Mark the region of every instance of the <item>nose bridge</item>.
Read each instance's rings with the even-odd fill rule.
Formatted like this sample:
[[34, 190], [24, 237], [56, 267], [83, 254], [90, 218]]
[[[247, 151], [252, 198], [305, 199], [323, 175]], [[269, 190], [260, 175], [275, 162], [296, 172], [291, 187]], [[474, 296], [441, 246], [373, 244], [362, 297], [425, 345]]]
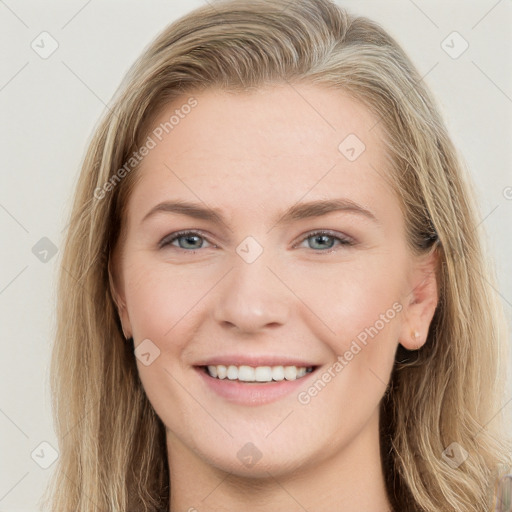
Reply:
[[269, 325], [284, 324], [287, 320], [290, 301], [289, 292], [276, 275], [279, 271], [273, 267], [277, 267], [270, 251], [257, 248], [253, 240], [246, 240], [239, 245], [233, 258], [233, 267], [221, 284], [215, 303], [215, 320], [225, 326], [231, 325], [242, 331], [254, 331]]

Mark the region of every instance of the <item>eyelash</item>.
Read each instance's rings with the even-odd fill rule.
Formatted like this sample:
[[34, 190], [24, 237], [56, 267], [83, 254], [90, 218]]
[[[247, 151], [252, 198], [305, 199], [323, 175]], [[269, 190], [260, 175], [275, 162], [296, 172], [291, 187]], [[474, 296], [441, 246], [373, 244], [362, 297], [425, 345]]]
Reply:
[[[338, 241], [340, 246], [350, 247], [355, 245], [355, 243], [351, 238], [345, 237], [337, 236], [328, 230], [318, 230], [309, 233], [299, 241], [299, 244], [310, 238], [321, 235], [325, 235]], [[159, 248], [162, 249], [172, 244], [176, 240], [182, 237], [193, 235], [196, 235], [203, 239], [208, 241], [207, 237], [203, 236], [199, 231], [181, 231], [179, 232], [173, 233], [165, 237], [159, 244]], [[337, 249], [329, 248], [328, 249], [318, 250], [311, 249], [315, 252], [323, 254], [327, 253], [328, 254], [333, 252]], [[185, 249], [178, 247], [173, 247], [183, 252], [194, 253], [202, 249]]]

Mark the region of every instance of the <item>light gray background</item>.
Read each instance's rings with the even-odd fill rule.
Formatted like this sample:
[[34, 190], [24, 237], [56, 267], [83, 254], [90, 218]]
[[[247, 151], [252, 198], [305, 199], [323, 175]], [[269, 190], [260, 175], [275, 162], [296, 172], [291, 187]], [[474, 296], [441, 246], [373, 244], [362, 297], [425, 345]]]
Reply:
[[[48, 387], [48, 366], [54, 321], [54, 286], [60, 252], [44, 264], [33, 254], [32, 247], [45, 236], [60, 250], [74, 185], [85, 149], [95, 126], [128, 67], [163, 27], [183, 14], [205, 3], [201, 0], [187, 1], [82, 0], [40, 1], [0, 0], [0, 105], [1, 177], [0, 200], [0, 228], [2, 243], [0, 273], [1, 378], [0, 411], [0, 512], [34, 511], [53, 467], [44, 470], [30, 457], [34, 449], [43, 463], [50, 449], [39, 444], [45, 441], [57, 447], [52, 425]], [[387, 1], [338, 1], [342, 6], [380, 22], [404, 46], [440, 103], [454, 141], [465, 157], [479, 191], [482, 216], [481, 228], [488, 233], [490, 247], [496, 256], [500, 293], [510, 322], [512, 315], [512, 286], [510, 226], [512, 217], [512, 35], [512, 0], [444, 1], [409, 0]], [[440, 45], [455, 30], [469, 43], [469, 48], [455, 60]], [[49, 58], [43, 60], [30, 46], [38, 43], [41, 32], [48, 31], [60, 46]], [[452, 36], [444, 44], [460, 48]], [[511, 409], [511, 401], [502, 406]]]

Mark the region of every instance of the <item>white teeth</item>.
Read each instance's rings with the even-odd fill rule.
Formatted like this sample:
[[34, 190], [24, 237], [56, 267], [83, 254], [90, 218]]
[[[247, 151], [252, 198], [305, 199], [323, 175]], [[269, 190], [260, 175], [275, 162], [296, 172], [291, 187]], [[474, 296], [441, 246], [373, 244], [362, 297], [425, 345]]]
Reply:
[[245, 381], [254, 381], [255, 379], [255, 369], [249, 366], [240, 366], [238, 370], [238, 380]]
[[255, 380], [258, 382], [268, 382], [272, 380], [272, 368], [269, 366], [264, 366], [262, 367], [256, 367], [255, 372], [254, 370], [255, 376]]
[[230, 380], [234, 380], [238, 379], [238, 369], [236, 366], [230, 365], [227, 369], [227, 378]]
[[272, 368], [272, 379], [275, 381], [282, 381], [284, 378], [284, 367], [282, 366], [276, 366]]
[[220, 379], [238, 380], [244, 382], [266, 382], [288, 380], [295, 380], [304, 376], [313, 371], [313, 367], [279, 366], [265, 366], [253, 367], [245, 365], [238, 366], [232, 365], [227, 366], [223, 365], [207, 365], [208, 374], [212, 377]]
[[295, 380], [297, 377], [297, 368], [293, 366], [286, 366], [288, 367], [284, 367], [284, 376], [286, 380]]

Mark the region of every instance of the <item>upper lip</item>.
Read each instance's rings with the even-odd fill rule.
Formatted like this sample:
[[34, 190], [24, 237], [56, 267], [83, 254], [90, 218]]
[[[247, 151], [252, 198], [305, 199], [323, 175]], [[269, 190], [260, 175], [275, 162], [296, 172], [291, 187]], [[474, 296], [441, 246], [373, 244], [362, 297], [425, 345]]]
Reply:
[[230, 366], [230, 365], [239, 366], [245, 365], [254, 367], [263, 366], [286, 366], [309, 367], [314, 367], [318, 365], [309, 361], [285, 355], [268, 355], [252, 356], [245, 354], [234, 354], [230, 355], [216, 356], [205, 359], [197, 363], [196, 366], [215, 366], [219, 365]]

